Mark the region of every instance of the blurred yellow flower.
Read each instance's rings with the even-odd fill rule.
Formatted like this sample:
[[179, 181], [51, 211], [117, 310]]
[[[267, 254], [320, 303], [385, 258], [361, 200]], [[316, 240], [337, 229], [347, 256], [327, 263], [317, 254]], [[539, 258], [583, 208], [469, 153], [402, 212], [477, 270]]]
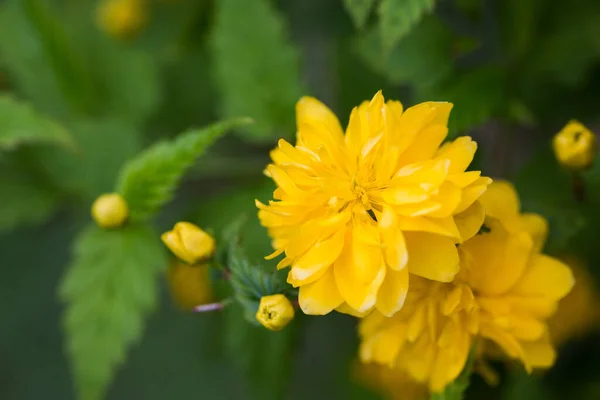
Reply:
[[147, 5], [145, 0], [103, 0], [100, 5], [97, 11], [97, 21], [101, 29], [109, 35], [119, 39], [129, 39], [137, 35], [146, 22], [147, 16]]
[[92, 205], [91, 214], [97, 225], [103, 228], [116, 228], [122, 226], [128, 218], [129, 210], [126, 202], [121, 195], [114, 193], [104, 194], [98, 197]]
[[190, 264], [194, 264], [206, 261], [213, 256], [215, 249], [215, 240], [207, 233], [194, 224], [187, 222], [178, 222], [171, 231], [166, 232], [160, 237], [166, 246], [180, 259]]
[[353, 364], [353, 372], [357, 380], [368, 388], [383, 394], [384, 398], [392, 400], [425, 400], [429, 398], [428, 391], [426, 385], [418, 382], [401, 370], [393, 369], [383, 365], [372, 363], [363, 363], [358, 361]]
[[258, 310], [256, 314], [256, 318], [265, 328], [275, 331], [279, 331], [286, 327], [294, 317], [295, 313], [293, 305], [290, 302], [287, 297], [282, 294], [273, 294], [275, 295], [264, 296], [261, 298]]
[[[554, 363], [555, 353], [550, 342], [546, 320], [555, 310], [559, 300], [571, 290], [574, 282], [570, 269], [560, 261], [540, 253], [527, 229], [531, 225], [524, 224], [524, 230], [511, 233], [505, 229], [501, 220], [490, 232], [479, 234], [459, 246], [461, 270], [452, 283], [440, 283], [411, 275], [411, 286], [404, 308], [390, 319], [376, 311], [361, 321], [359, 328], [361, 339], [360, 356], [363, 361], [384, 364], [403, 370], [418, 381], [427, 383], [431, 391], [438, 392], [459, 375], [464, 366], [475, 336], [496, 343], [510, 358], [520, 359], [528, 371], [535, 367], [549, 367]], [[505, 207], [500, 214], [506, 213], [512, 206], [508, 200], [510, 191], [495, 190], [493, 182], [489, 191], [497, 194], [496, 203]]]
[[568, 168], [575, 170], [585, 169], [592, 164], [596, 155], [596, 136], [588, 129], [578, 121], [572, 120], [558, 133], [553, 137], [553, 146], [554, 152], [560, 164]]
[[549, 321], [549, 330], [552, 341], [557, 347], [568, 341], [574, 339], [578, 339], [595, 330], [600, 329], [600, 297], [593, 278], [585, 267], [580, 261], [573, 257], [569, 257], [562, 259], [571, 267], [576, 282], [571, 292], [564, 298], [560, 302], [556, 312]]
[[379, 91], [370, 102], [366, 101], [352, 111], [345, 135], [337, 118], [327, 107], [314, 98], [304, 97], [297, 104], [297, 141], [295, 147], [282, 139], [271, 155], [273, 162], [266, 168], [266, 173], [278, 186], [268, 206], [257, 201], [261, 223], [268, 228], [276, 250], [268, 259], [286, 253], [278, 268], [291, 267], [287, 281], [299, 290], [299, 305], [306, 314], [322, 315], [334, 310], [360, 316], [375, 308], [389, 317], [402, 307], [407, 293], [409, 273], [444, 282], [450, 282], [459, 270], [457, 245], [478, 232], [484, 219], [483, 209], [477, 200], [491, 181], [477, 171], [465, 172], [478, 146], [467, 136], [442, 145], [447, 133], [447, 123], [452, 104], [443, 102], [426, 102], [405, 110], [399, 101], [386, 101]]
[[171, 295], [175, 303], [180, 307], [187, 310], [192, 309], [196, 306], [209, 303], [214, 300], [214, 294], [210, 277], [210, 269], [208, 265], [190, 265], [176, 260], [169, 268], [167, 272], [167, 276]]

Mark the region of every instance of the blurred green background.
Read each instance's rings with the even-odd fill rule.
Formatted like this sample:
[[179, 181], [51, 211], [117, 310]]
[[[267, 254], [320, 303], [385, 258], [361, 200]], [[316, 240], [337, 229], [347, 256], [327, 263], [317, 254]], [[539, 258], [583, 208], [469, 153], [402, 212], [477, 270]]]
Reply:
[[[578, 119], [596, 132], [600, 131], [600, 2], [593, 0], [305, 0], [2, 0], [0, 10], [0, 400], [75, 399], [61, 319], [63, 307], [56, 293], [71, 259], [71, 242], [89, 220], [89, 206], [98, 195], [112, 190], [121, 165], [153, 142], [231, 116], [250, 116], [256, 121], [250, 128], [236, 130], [210, 148], [186, 176], [175, 197], [154, 222], [161, 233], [183, 218], [218, 232], [244, 210], [254, 216], [254, 199], [269, 200], [273, 188], [261, 174], [276, 139], [294, 137], [294, 104], [301, 95], [313, 95], [331, 107], [345, 124], [351, 108], [383, 88], [386, 98], [399, 99], [407, 106], [428, 99], [454, 102], [449, 135], [470, 134], [480, 145], [473, 169], [515, 181], [525, 210], [539, 212], [549, 219], [552, 231], [547, 251], [558, 256], [576, 256], [591, 275], [587, 278], [593, 294], [596, 277], [600, 277], [600, 252], [596, 245], [600, 212], [600, 164], [583, 174], [587, 190], [584, 204], [573, 200], [570, 176], [556, 165], [550, 146], [550, 137], [571, 119]], [[161, 275], [159, 304], [148, 318], [143, 337], [130, 350], [107, 390], [107, 399], [380, 399], [354, 378], [352, 366], [357, 344], [354, 320], [347, 316], [297, 317], [291, 327], [278, 334], [248, 324], [234, 306], [221, 313], [196, 315], [179, 310], [171, 301], [165, 279]], [[560, 356], [554, 370], [528, 378], [520, 369], [495, 363], [501, 378], [499, 386], [491, 389], [477, 376], [467, 394], [467, 399], [600, 399], [600, 349], [595, 294], [576, 306], [587, 327], [560, 347]], [[244, 246], [256, 261], [270, 252], [269, 239], [254, 217], [250, 219]], [[23, 125], [39, 134], [28, 137]]]

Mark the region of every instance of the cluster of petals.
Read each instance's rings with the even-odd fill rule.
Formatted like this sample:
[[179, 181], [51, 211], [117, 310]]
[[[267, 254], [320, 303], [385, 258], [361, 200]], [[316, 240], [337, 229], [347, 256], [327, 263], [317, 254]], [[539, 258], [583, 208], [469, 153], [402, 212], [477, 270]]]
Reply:
[[271, 154], [272, 162], [264, 172], [276, 182], [273, 200], [265, 204], [257, 201], [260, 221], [269, 231], [275, 251], [268, 259], [284, 254], [277, 268], [289, 268], [288, 282], [299, 289], [299, 304], [305, 314], [322, 315], [334, 310], [362, 317], [374, 309], [384, 316], [392, 316], [402, 308], [408, 292], [410, 275], [441, 282], [452, 282], [459, 271], [459, 254], [457, 246], [476, 234], [484, 221], [484, 210], [478, 200], [491, 181], [476, 171], [466, 171], [478, 146], [467, 136], [443, 144], [448, 132], [447, 124], [452, 104], [444, 102], [427, 102], [405, 109], [398, 101], [386, 101], [379, 91], [372, 99], [353, 109], [345, 133], [337, 117], [324, 105], [314, 98], [304, 97], [297, 104], [297, 141], [295, 146], [281, 139]]
[[457, 377], [464, 367], [473, 344], [477, 338], [485, 348], [493, 346], [511, 358], [520, 360], [530, 372], [532, 368], [552, 366], [556, 355], [549, 338], [547, 320], [557, 308], [558, 301], [569, 293], [574, 283], [570, 268], [558, 260], [541, 253], [547, 233], [547, 223], [541, 216], [534, 214], [522, 214], [516, 192], [508, 182], [494, 182], [480, 200], [486, 211], [485, 224], [487, 229], [460, 245], [460, 271], [451, 283], [442, 283], [411, 275], [411, 287], [403, 309], [391, 318], [375, 311], [361, 321], [359, 331], [361, 338], [360, 355], [362, 362], [375, 362], [407, 373], [417, 381], [427, 383], [431, 391], [438, 392]]

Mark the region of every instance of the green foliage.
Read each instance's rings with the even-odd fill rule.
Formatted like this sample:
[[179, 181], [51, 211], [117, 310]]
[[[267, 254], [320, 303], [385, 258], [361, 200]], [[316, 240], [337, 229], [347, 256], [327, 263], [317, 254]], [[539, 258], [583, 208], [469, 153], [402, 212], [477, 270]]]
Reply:
[[42, 115], [34, 110], [29, 104], [19, 101], [8, 95], [0, 95], [0, 151], [5, 150], [11, 150], [23, 144], [30, 143], [53, 143], [72, 148], [75, 144], [66, 129], [56, 122]]
[[420, 21], [423, 16], [432, 11], [435, 4], [435, 0], [382, 0], [378, 8], [379, 22], [379, 26], [383, 47], [387, 51], [391, 50], [397, 42], [401, 39]]
[[57, 208], [61, 199], [60, 194], [55, 192], [34, 170], [27, 171], [21, 163], [15, 162], [14, 157], [10, 159], [0, 159], [0, 194], [0, 231], [7, 231], [22, 225], [31, 225], [40, 223], [46, 220]]
[[81, 400], [97, 400], [102, 398], [114, 374], [115, 368], [124, 362], [127, 349], [141, 337], [146, 317], [155, 306], [157, 290], [157, 275], [167, 262], [163, 248], [158, 239], [158, 234], [143, 226], [131, 226], [118, 230], [103, 230], [91, 225], [75, 240], [74, 259], [65, 276], [60, 289], [60, 297], [67, 305], [64, 317], [64, 326], [67, 336], [67, 350], [71, 363], [78, 395]]
[[454, 137], [470, 128], [482, 124], [495, 116], [506, 114], [506, 78], [503, 70], [492, 68], [480, 68], [451, 78], [447, 81], [433, 88], [426, 88], [419, 94], [420, 100], [445, 101], [453, 102], [454, 106], [450, 116], [449, 125], [449, 137]]
[[246, 130], [245, 139], [261, 141], [272, 141], [274, 137], [287, 135], [293, 131], [294, 104], [303, 92], [299, 79], [299, 63], [297, 49], [286, 40], [285, 28], [282, 18], [267, 0], [258, 0], [250, 2], [245, 0], [222, 0], [216, 3], [216, 15], [211, 40], [211, 53], [213, 60], [213, 73], [219, 96], [221, 113], [225, 116], [247, 115], [255, 120], [256, 124]]
[[144, 220], [152, 217], [165, 203], [169, 201], [180, 179], [185, 172], [202, 153], [216, 140], [228, 130], [249, 123], [250, 119], [238, 118], [215, 124], [203, 129], [195, 129], [185, 132], [172, 141], [163, 141], [152, 146], [125, 165], [121, 172], [116, 190], [128, 201], [131, 220]]
[[385, 51], [379, 31], [374, 29], [359, 37], [358, 42], [359, 53], [367, 64], [375, 71], [384, 76], [391, 82], [395, 84], [414, 84], [420, 87], [426, 87], [438, 82], [447, 76], [452, 70], [451, 56], [453, 49], [451, 32], [436, 18], [432, 16], [425, 18], [409, 33], [396, 43], [390, 51]]
[[375, 3], [375, 0], [344, 0], [344, 5], [346, 8], [352, 19], [354, 24], [357, 28], [362, 29], [367, 21], [372, 8]]

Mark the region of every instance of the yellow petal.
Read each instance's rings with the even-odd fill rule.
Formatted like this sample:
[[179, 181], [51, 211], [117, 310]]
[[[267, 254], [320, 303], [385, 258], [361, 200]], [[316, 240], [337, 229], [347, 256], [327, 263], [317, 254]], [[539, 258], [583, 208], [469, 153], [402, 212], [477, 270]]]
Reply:
[[439, 203], [441, 207], [427, 215], [436, 218], [444, 218], [453, 215], [461, 202], [462, 194], [462, 190], [450, 182], [443, 182], [439, 188], [438, 193], [430, 197], [431, 201]]
[[460, 246], [461, 260], [464, 270], [468, 271], [470, 285], [483, 294], [490, 295], [496, 295], [505, 293], [511, 289], [522, 275], [530, 259], [533, 243], [530, 237], [525, 233], [520, 233], [516, 235], [506, 235], [501, 232], [492, 231], [488, 233], [477, 235]]
[[300, 307], [305, 314], [314, 315], [324, 315], [329, 313], [341, 304], [343, 300], [337, 288], [333, 272], [333, 268], [329, 268], [317, 281], [300, 287], [298, 300]]
[[405, 268], [399, 271], [389, 270], [386, 272], [386, 276], [378, 292], [377, 298], [376, 307], [383, 315], [390, 317], [400, 310], [404, 304], [408, 290], [409, 284], [409, 278], [408, 269]]
[[518, 196], [512, 184], [506, 181], [500, 181], [496, 180], [488, 186], [487, 190], [481, 196], [480, 200], [486, 210], [486, 214], [491, 217], [501, 220], [508, 220], [514, 218], [518, 215], [520, 208], [520, 204]]
[[485, 217], [485, 211], [480, 202], [476, 201], [471, 206], [461, 213], [454, 216], [454, 220], [460, 233], [461, 239], [464, 242], [476, 235], [482, 227]]
[[360, 312], [350, 306], [347, 303], [343, 302], [335, 310], [340, 313], [345, 314], [359, 318], [361, 318], [365, 317], [369, 315], [369, 311], [364, 312]]
[[452, 142], [446, 144], [440, 148], [436, 156], [437, 159], [445, 159], [450, 160], [450, 164], [449, 173], [452, 174], [460, 173], [465, 171], [472, 161], [478, 145], [468, 136], [464, 136], [456, 139]]
[[370, 237], [367, 227], [355, 223], [353, 229], [349, 231], [345, 241], [345, 245], [340, 256], [334, 264], [335, 279], [339, 290], [348, 305], [360, 312], [367, 311], [375, 305], [377, 292], [385, 277], [386, 268], [381, 249], [371, 243], [377, 239]]
[[550, 367], [554, 364], [556, 357], [556, 353], [548, 338], [545, 337], [537, 341], [531, 342], [524, 342], [521, 344], [523, 349], [525, 364], [531, 367], [546, 368]]
[[463, 172], [455, 174], [448, 174], [447, 180], [452, 183], [459, 187], [464, 188], [470, 185], [476, 181], [481, 175], [481, 171], [466, 171], [468, 172]]
[[[312, 97], [304, 96], [296, 103], [296, 115], [299, 134], [305, 126], [317, 130], [322, 134], [340, 144], [343, 137], [343, 131], [338, 119], [332, 111], [320, 101]], [[319, 146], [321, 143], [307, 143], [303, 140], [307, 147], [313, 149]], [[315, 135], [317, 139], [319, 135]]]
[[539, 252], [542, 250], [547, 238], [549, 229], [548, 222], [545, 218], [540, 215], [533, 213], [525, 213], [521, 215], [521, 224], [523, 228], [530, 234], [534, 242], [535, 250]]
[[572, 288], [574, 284], [573, 274], [567, 265], [556, 259], [542, 254], [534, 255], [527, 269], [514, 288], [513, 293], [525, 296], [543, 296], [557, 300], [565, 296]]
[[418, 134], [418, 138], [407, 148], [403, 154], [402, 161], [405, 165], [419, 161], [428, 160], [432, 158], [447, 135], [448, 131], [448, 127], [441, 125], [429, 125]]
[[510, 316], [511, 324], [511, 332], [516, 338], [520, 340], [531, 341], [537, 340], [545, 334], [547, 329], [545, 324], [534, 318], [525, 316]]
[[482, 195], [486, 192], [488, 187], [492, 182], [491, 178], [485, 177], [480, 177], [468, 186], [463, 189], [462, 194], [461, 202], [456, 208], [455, 212], [459, 213], [465, 210], [473, 204], [476, 200], [480, 199]]
[[444, 282], [451, 282], [459, 269], [459, 263], [458, 252], [453, 240], [442, 236], [428, 233], [416, 232], [406, 232], [405, 235], [409, 257], [407, 266], [409, 272], [423, 277], [429, 279]]
[[431, 218], [426, 216], [420, 217], [406, 217], [399, 215], [398, 220], [401, 231], [411, 231], [426, 232], [434, 234], [438, 234], [444, 236], [454, 239], [458, 242], [460, 241], [460, 234], [454, 219], [453, 217], [441, 218]]
[[384, 247], [384, 258], [387, 266], [396, 271], [403, 269], [406, 265], [408, 261], [408, 255], [403, 234], [399, 227], [396, 213], [389, 207], [384, 207], [379, 219], [378, 224], [381, 240]]
[[345, 232], [341, 230], [328, 238], [316, 242], [308, 251], [292, 264], [292, 268], [290, 272], [291, 282], [289, 278], [288, 281], [295, 287], [313, 282], [321, 276], [327, 268], [329, 268], [339, 256], [344, 244]]
[[499, 328], [489, 324], [483, 324], [481, 327], [481, 337], [487, 338], [491, 340], [497, 344], [512, 358], [522, 358], [523, 352], [521, 345], [516, 339], [516, 338], [505, 331]]

